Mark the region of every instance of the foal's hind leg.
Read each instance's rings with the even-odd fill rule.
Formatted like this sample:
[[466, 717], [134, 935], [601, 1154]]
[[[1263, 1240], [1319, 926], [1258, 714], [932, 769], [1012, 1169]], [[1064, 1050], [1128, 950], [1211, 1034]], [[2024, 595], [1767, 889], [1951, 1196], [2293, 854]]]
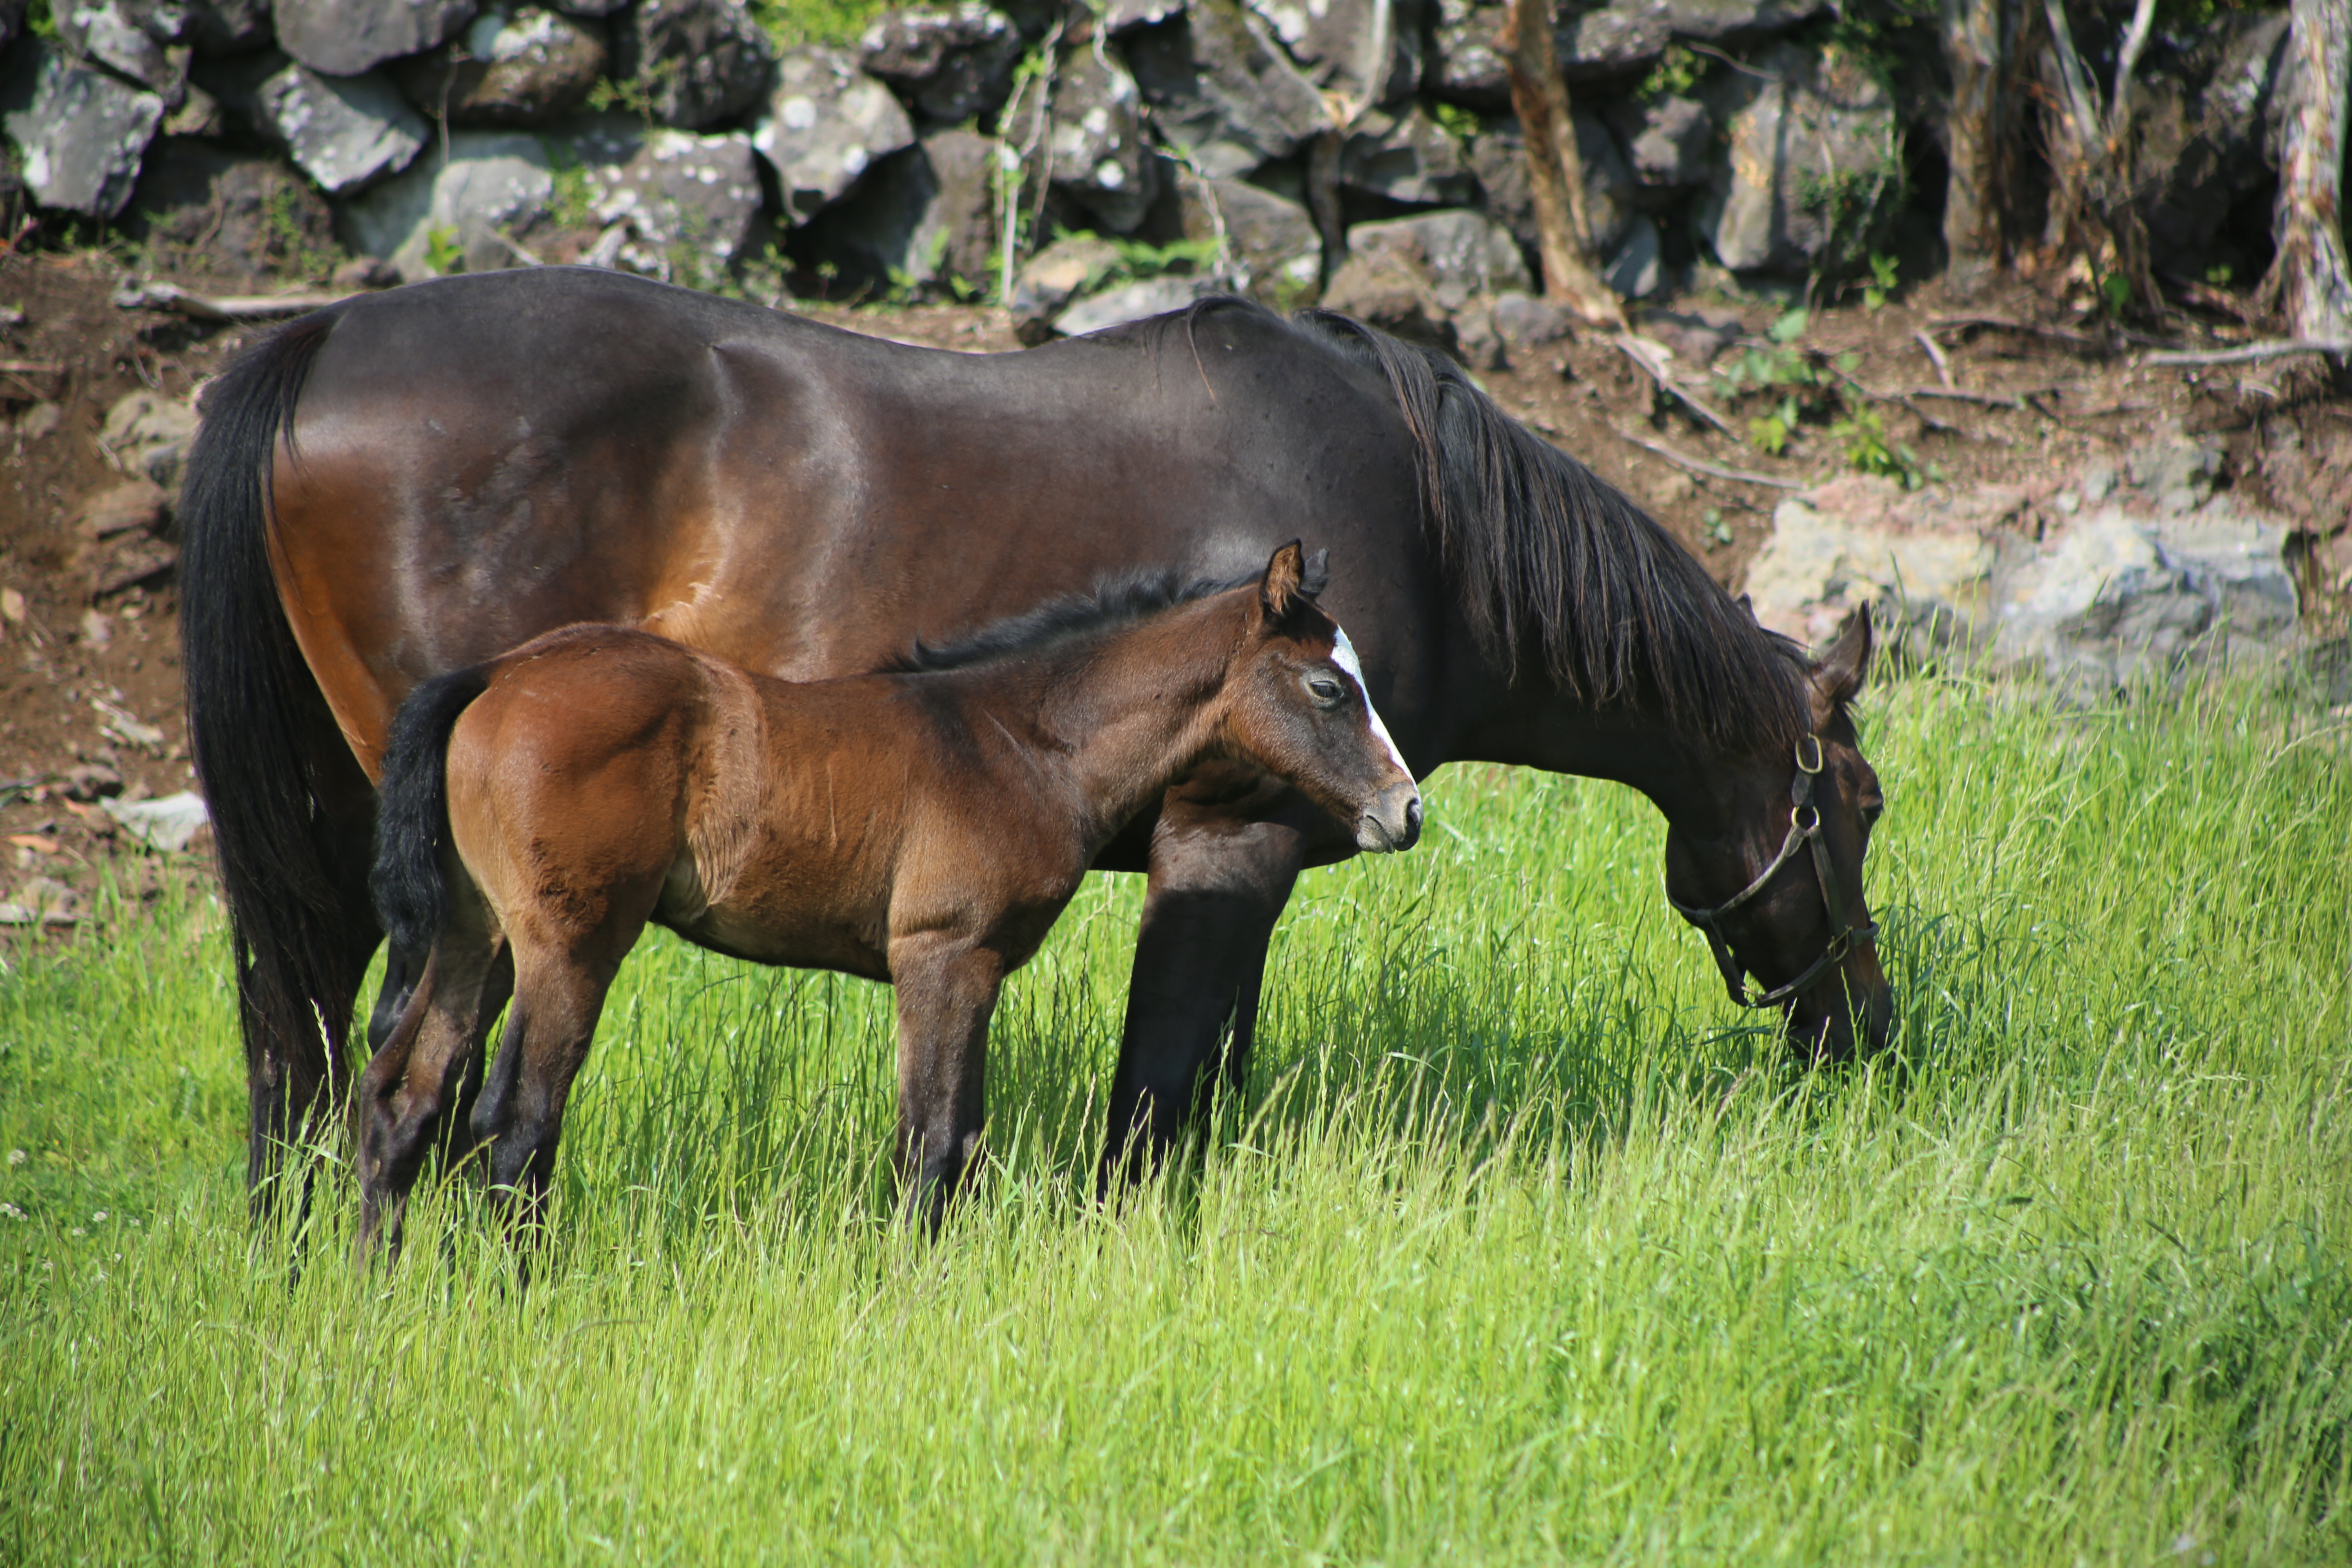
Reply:
[[505, 943], [487, 928], [478, 913], [455, 921], [436, 942], [401, 1022], [362, 1075], [354, 1105], [362, 1203], [357, 1251], [364, 1263], [380, 1239], [396, 1256], [407, 1197], [430, 1151], [444, 1131], [446, 1113], [480, 1055], [484, 1037], [512, 986], [513, 966]]

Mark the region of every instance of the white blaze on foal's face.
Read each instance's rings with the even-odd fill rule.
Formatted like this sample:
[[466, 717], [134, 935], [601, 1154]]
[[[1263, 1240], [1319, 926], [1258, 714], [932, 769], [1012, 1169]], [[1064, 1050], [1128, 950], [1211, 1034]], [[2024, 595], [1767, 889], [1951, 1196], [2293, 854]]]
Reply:
[[1359, 658], [1344, 629], [1335, 623], [1332, 662], [1351, 678], [1363, 700], [1371, 731], [1385, 748], [1390, 758], [1402, 772], [1411, 778], [1411, 771], [1370, 699]]

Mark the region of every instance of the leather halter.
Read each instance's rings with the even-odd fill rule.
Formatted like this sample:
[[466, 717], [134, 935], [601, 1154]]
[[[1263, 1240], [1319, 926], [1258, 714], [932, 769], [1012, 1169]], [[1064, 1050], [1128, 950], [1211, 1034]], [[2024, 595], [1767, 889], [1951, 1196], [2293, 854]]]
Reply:
[[[1790, 788], [1791, 819], [1786, 837], [1774, 859], [1742, 890], [1712, 909], [1685, 906], [1667, 895], [1668, 904], [1706, 936], [1733, 1002], [1746, 1008], [1766, 1008], [1787, 1005], [1831, 966], [1843, 960], [1854, 937], [1875, 938], [1875, 922], [1853, 923], [1843, 907], [1820, 813], [1812, 799], [1815, 781], [1824, 763], [1819, 737], [1808, 736], [1795, 747], [1795, 771]], [[1797, 977], [1752, 998], [1748, 994], [1746, 968], [1735, 955], [1717, 921], [1758, 895], [1802, 847], [1808, 846], [1826, 910], [1834, 931], [1824, 952]]]

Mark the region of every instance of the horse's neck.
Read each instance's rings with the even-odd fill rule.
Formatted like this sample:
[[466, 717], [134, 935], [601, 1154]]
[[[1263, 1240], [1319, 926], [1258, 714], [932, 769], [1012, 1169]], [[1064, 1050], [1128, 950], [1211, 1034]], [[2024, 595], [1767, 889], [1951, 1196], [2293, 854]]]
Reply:
[[1170, 778], [1198, 759], [1213, 742], [1212, 710], [1223, 685], [1231, 646], [1190, 606], [1160, 615], [1051, 659], [1028, 661], [982, 695], [983, 703], [1019, 705], [1026, 728], [1040, 742], [1040, 765], [1050, 766], [1066, 777], [1081, 816], [1089, 857], [1163, 790]]

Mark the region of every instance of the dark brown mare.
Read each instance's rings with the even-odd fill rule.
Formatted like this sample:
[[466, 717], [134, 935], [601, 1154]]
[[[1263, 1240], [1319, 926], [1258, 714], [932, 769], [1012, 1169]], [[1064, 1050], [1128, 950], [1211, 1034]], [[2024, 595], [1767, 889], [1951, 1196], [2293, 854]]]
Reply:
[[[1866, 924], [1860, 875], [1877, 786], [1844, 712], [1866, 667], [1868, 626], [1855, 623], [1817, 665], [1759, 627], [1674, 539], [1585, 468], [1512, 422], [1453, 363], [1328, 314], [1286, 320], [1233, 300], [1023, 353], [975, 356], [907, 347], [610, 272], [541, 269], [455, 277], [347, 301], [286, 327], [212, 384], [184, 496], [184, 623], [193, 746], [212, 808], [238, 957], [256, 1190], [341, 1080], [355, 997], [381, 933], [366, 892], [378, 773], [394, 710], [415, 686], [579, 620], [634, 624], [766, 673], [803, 679], [877, 668], [918, 637], [980, 625], [1139, 565], [1231, 579], [1300, 534], [1331, 545], [1340, 565], [1324, 604], [1352, 629], [1370, 689], [1416, 773], [1473, 758], [1609, 778], [1642, 790], [1667, 816], [1669, 890], [1705, 910], [1775, 873], [1711, 927], [1768, 986], [1811, 975], [1783, 1004], [1801, 1050], [1836, 1055], [1883, 1037], [1890, 1001]], [[1097, 865], [1150, 874], [1104, 1153], [1173, 1141], [1213, 1068], [1245, 1070], [1267, 939], [1299, 869], [1354, 853], [1348, 828], [1251, 769], [1203, 769], [1107, 845]], [[1798, 746], [1821, 742], [1810, 801], [1791, 805]], [[1775, 858], [1809, 813], [1821, 855]], [[395, 983], [420, 955], [394, 953]]]
[[[453, 1145], [485, 1145], [491, 1190], [523, 1216], [537, 1211], [551, 1173], [566, 1102], [616, 970], [650, 920], [712, 949], [764, 963], [835, 969], [895, 985], [898, 1029], [897, 1161], [909, 1206], [935, 1227], [982, 1137], [986, 1035], [1003, 978], [1032, 957], [1102, 847], [1139, 809], [1207, 762], [1241, 763], [1294, 788], [1373, 852], [1410, 848], [1422, 826], [1419, 791], [1362, 689], [1346, 635], [1318, 608], [1298, 543], [1289, 543], [1246, 585], [1153, 593], [1144, 586], [1034, 615], [925, 669], [800, 684], [773, 680], [641, 630], [590, 624], [550, 633], [496, 660], [422, 684], [398, 711], [384, 763], [375, 896], [393, 941], [429, 954], [404, 1015], [360, 1079], [355, 1104], [364, 1258], [381, 1231], [395, 1249], [406, 1196], [450, 1110], [472, 1102]], [[491, 1024], [511, 994], [514, 1012], [486, 1080], [477, 1070]]]

